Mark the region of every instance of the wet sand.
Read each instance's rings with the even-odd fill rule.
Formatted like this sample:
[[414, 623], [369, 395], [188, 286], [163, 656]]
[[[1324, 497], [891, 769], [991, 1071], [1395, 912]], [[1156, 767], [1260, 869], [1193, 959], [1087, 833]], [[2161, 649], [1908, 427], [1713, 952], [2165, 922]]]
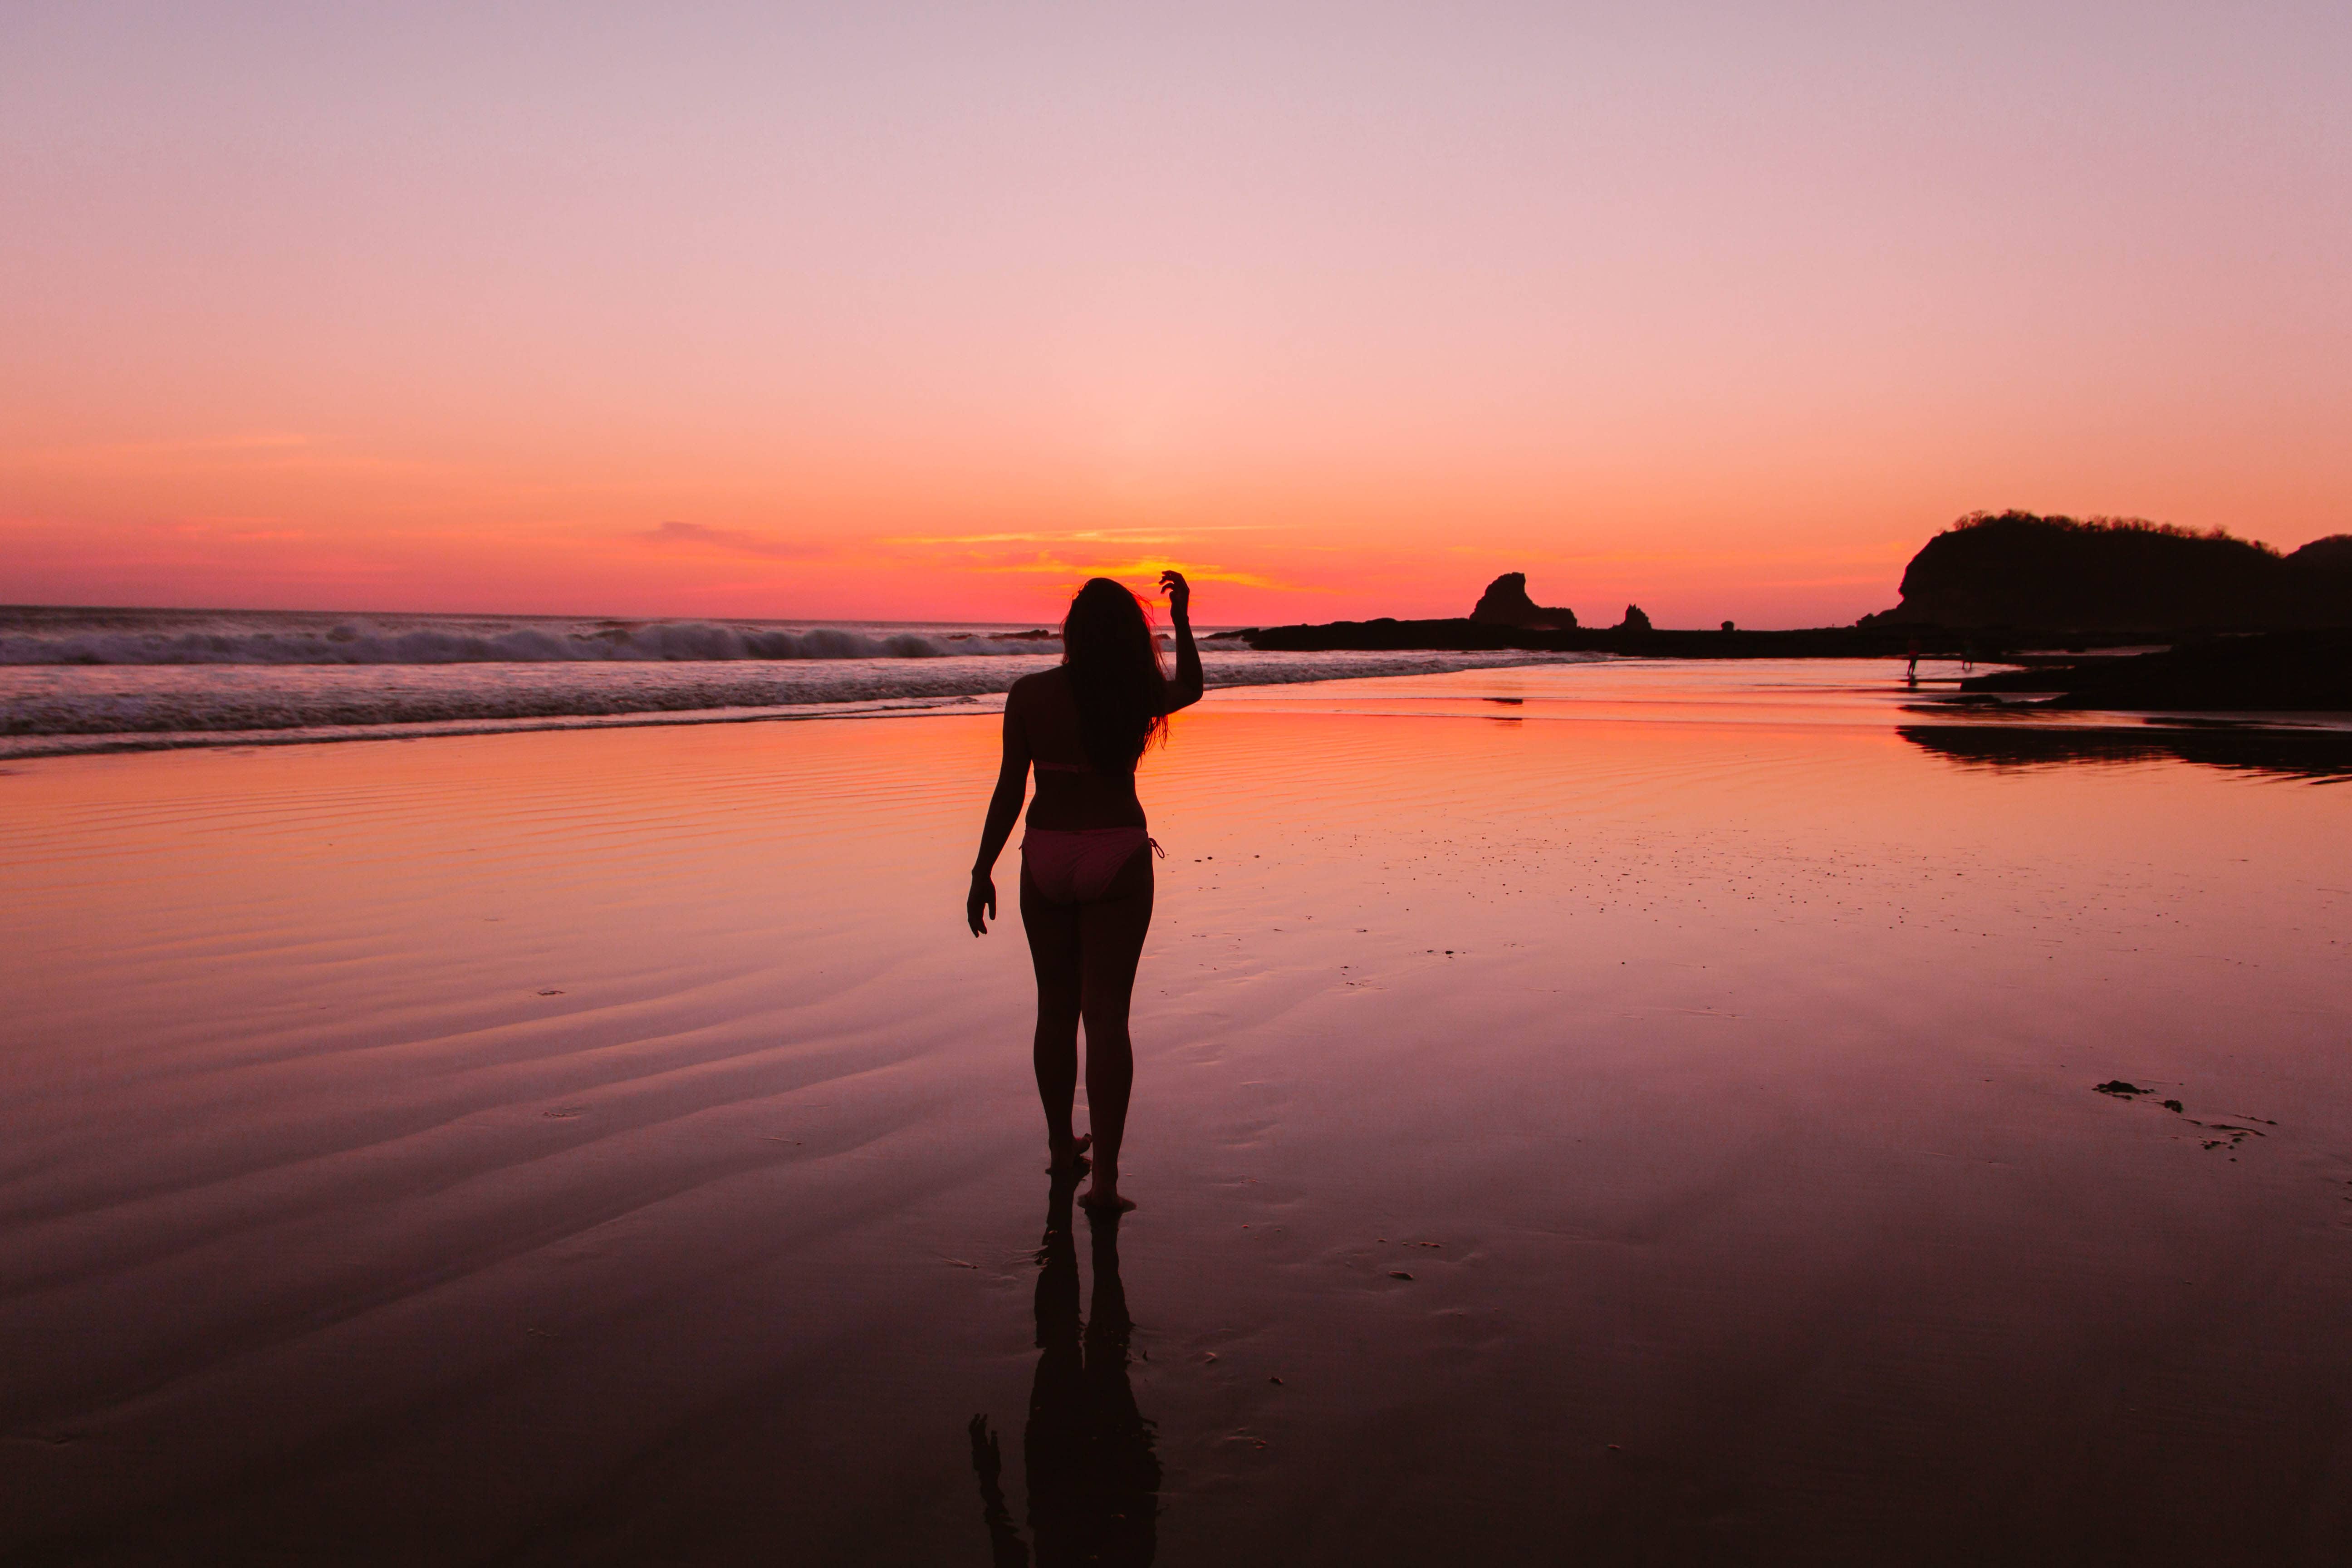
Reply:
[[[0, 1043], [0, 1556], [12, 1563], [975, 1563], [1087, 1549], [1129, 1563], [2341, 1563], [2352, 1547], [2352, 792], [2321, 775], [2135, 750], [1971, 751], [1908, 738], [1883, 667], [1576, 668], [1213, 695], [1147, 767], [1145, 795], [1168, 858], [1137, 1004], [1138, 1079], [1116, 1256], [1079, 1222], [1051, 1240], [1017, 916], [982, 942], [960, 931], [961, 885], [993, 761], [991, 718], [871, 720], [24, 761], [0, 777], [8, 1002]], [[972, 1416], [997, 1438], [1000, 1507], [973, 1465]]]

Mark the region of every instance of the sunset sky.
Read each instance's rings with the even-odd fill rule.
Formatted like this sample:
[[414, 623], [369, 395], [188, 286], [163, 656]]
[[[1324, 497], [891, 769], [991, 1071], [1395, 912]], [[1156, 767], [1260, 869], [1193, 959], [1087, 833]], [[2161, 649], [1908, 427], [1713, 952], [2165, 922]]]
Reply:
[[2352, 521], [2352, 6], [1300, 5], [122, 5], [9, 0], [0, 20], [0, 602], [1034, 621], [1086, 574], [1189, 569], [1211, 622], [1462, 613], [1496, 572], [1527, 570], [1535, 597], [1606, 622], [1636, 599], [1663, 625], [1837, 623], [1893, 604], [1903, 563], [1937, 528], [1979, 507], [2136, 515], [2293, 546]]

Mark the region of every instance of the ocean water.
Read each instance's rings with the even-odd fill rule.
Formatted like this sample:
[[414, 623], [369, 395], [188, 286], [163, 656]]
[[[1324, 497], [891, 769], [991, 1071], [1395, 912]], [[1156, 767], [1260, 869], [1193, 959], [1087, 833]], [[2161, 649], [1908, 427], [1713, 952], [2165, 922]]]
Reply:
[[[0, 609], [0, 757], [559, 728], [798, 718], [941, 708], [980, 703], [1059, 658], [1060, 642], [1045, 628], [1000, 625], [936, 625], [19, 607]], [[1591, 655], [1416, 652], [1262, 653], [1212, 637], [1203, 642], [1204, 676], [1211, 686], [1274, 685], [1592, 659]]]
[[401, 614], [29, 607], [0, 608], [0, 664], [131, 666], [441, 665], [461, 663], [620, 663], [757, 660], [826, 660], [1033, 653], [1059, 647], [1045, 629], [1011, 626]]

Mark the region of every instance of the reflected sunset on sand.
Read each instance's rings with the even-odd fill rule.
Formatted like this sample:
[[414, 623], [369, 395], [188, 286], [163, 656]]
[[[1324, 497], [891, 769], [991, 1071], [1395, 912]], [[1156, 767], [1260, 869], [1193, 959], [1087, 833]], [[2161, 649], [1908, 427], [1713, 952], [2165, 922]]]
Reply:
[[[1213, 693], [1145, 764], [1162, 891], [1134, 1005], [1138, 1084], [1118, 1246], [1126, 1397], [1150, 1421], [1160, 1557], [1265, 1562], [1536, 1551], [1559, 1530], [1697, 1560], [1731, 1539], [1803, 1555], [1927, 1539], [1999, 1555], [2004, 1530], [2126, 1544], [2223, 1524], [2290, 1557], [2323, 1517], [2292, 1462], [2341, 1415], [2352, 1084], [2340, 1065], [2352, 867], [2340, 791], [2294, 767], [2211, 767], [2137, 741], [2086, 765], [1995, 766], [1922, 727], [1891, 667], [1621, 664]], [[15, 1458], [6, 1531], [66, 1552], [269, 1541], [392, 1563], [494, 1540], [518, 1561], [750, 1560], [786, 1539], [811, 1560], [986, 1561], [970, 1419], [1008, 1436], [1026, 1424], [1055, 1253], [1039, 1268], [1027, 976], [960, 931], [962, 879], [996, 721], [981, 714], [16, 761], [5, 777], [8, 949], [44, 983], [12, 998], [1, 1209]], [[1022, 1533], [1064, 1483], [1000, 1442], [1002, 1517]], [[2007, 1500], [1988, 1515], [1948, 1484], [1962, 1470]], [[2127, 1101], [2092, 1089], [2117, 1078], [2160, 1092]]]

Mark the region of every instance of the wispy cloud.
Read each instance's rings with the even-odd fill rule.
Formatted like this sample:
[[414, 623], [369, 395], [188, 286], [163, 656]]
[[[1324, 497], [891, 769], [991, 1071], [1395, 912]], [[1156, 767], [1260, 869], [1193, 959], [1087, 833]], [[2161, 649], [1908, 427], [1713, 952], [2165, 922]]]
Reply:
[[1059, 555], [1042, 552], [1029, 556], [963, 563], [961, 569], [988, 574], [1044, 576], [1066, 581], [1102, 575], [1115, 579], [1155, 579], [1164, 570], [1180, 569], [1191, 582], [1223, 584], [1296, 593], [1328, 593], [1335, 590], [1276, 580], [1257, 574], [1188, 559], [1146, 555], [1113, 560], [1070, 560]]
[[1918, 548], [1916, 541], [1899, 541], [1864, 547], [1822, 547], [1696, 548], [1669, 551], [1620, 550], [1568, 552], [1533, 548], [1466, 544], [1444, 545], [1447, 554], [1505, 561], [1518, 566], [1535, 564], [1592, 567], [1696, 566], [1717, 569], [1786, 566], [1800, 563], [1834, 567], [1879, 567], [1884, 562], [1905, 560]]
[[784, 539], [749, 531], [671, 520], [634, 536], [644, 542], [663, 545], [685, 545], [772, 559], [805, 559], [826, 553], [824, 545]]
[[1008, 543], [1074, 544], [1108, 543], [1135, 546], [1174, 545], [1199, 534], [1265, 531], [1267, 524], [1188, 526], [1179, 530], [1157, 529], [1115, 529], [1077, 531], [1013, 531], [948, 536], [898, 536], [879, 540], [882, 544], [934, 546]]

